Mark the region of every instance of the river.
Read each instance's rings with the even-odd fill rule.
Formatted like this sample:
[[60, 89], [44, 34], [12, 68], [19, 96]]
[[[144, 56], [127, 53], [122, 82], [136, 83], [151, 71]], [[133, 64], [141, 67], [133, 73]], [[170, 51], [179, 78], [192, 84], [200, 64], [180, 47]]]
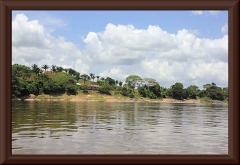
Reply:
[[12, 101], [12, 154], [228, 154], [228, 105], [224, 104], [219, 105], [209, 104], [198, 104], [142, 103], [136, 102], [126, 103], [86, 102], [46, 101]]

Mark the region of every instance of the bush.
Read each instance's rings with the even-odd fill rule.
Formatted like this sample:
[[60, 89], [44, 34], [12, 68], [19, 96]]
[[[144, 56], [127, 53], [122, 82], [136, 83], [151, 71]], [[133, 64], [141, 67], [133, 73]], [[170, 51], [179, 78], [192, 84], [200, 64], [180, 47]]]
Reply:
[[156, 99], [157, 97], [153, 92], [149, 92], [149, 96], [147, 96], [151, 99]]
[[126, 87], [123, 87], [121, 91], [121, 94], [124, 96], [128, 96], [128, 91]]
[[133, 98], [134, 98], [134, 94], [132, 92], [128, 94], [128, 97]]
[[69, 95], [76, 95], [77, 93], [77, 87], [74, 85], [68, 85], [66, 88], [68, 96]]
[[204, 97], [200, 98], [200, 101], [204, 103], [212, 103], [213, 101], [211, 98], [207, 97]]
[[29, 93], [32, 93], [36, 95], [37, 93], [38, 95], [38, 87], [36, 83], [31, 83], [33, 84], [28, 84], [27, 87], [27, 91], [28, 89]]
[[87, 86], [80, 86], [80, 89], [83, 90], [87, 90]]
[[108, 85], [104, 85], [102, 86], [97, 89], [100, 94], [104, 94], [111, 95], [110, 91], [113, 89]]

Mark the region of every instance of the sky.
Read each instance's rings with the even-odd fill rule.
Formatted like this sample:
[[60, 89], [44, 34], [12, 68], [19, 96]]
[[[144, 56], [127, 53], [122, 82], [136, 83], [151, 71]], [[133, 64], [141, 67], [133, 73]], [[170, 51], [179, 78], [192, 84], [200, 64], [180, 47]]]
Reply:
[[84, 11], [29, 11], [12, 11], [12, 63], [25, 65], [31, 67], [34, 63], [41, 67], [46, 64], [50, 66], [55, 65], [65, 68], [73, 68], [81, 74], [88, 74], [92, 73], [101, 77], [110, 77], [116, 80], [124, 82], [127, 76], [132, 75], [138, 75], [142, 78], [154, 78], [161, 86], [169, 88], [177, 82], [183, 83], [185, 89], [191, 85], [197, 85], [201, 89], [204, 84], [210, 83], [214, 82], [217, 86], [224, 87], [228, 87], [228, 11], [188, 11], [186, 10], [178, 11], [96, 11], [92, 10]]

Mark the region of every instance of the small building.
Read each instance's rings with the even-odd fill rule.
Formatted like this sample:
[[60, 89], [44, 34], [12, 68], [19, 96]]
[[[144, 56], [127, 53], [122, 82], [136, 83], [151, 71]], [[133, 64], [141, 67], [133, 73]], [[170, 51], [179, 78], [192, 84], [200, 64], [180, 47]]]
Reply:
[[80, 89], [81, 88], [81, 84], [80, 83], [76, 83], [77, 89]]
[[94, 90], [100, 87], [99, 85], [89, 84], [87, 86], [89, 90]]

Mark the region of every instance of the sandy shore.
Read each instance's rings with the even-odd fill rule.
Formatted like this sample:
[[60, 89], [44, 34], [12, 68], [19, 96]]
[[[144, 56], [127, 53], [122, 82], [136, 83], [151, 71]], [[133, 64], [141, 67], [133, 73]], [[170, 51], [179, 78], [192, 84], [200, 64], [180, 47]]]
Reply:
[[[171, 98], [156, 99], [138, 98], [139, 99], [133, 98], [122, 97], [120, 96], [118, 97], [114, 96], [104, 95], [96, 96], [96, 95], [72, 96], [64, 95], [66, 96], [53, 96], [45, 95], [43, 96], [31, 98], [27, 98], [21, 101], [62, 101], [81, 102], [147, 102], [166, 103], [188, 103], [195, 104], [200, 103], [202, 102], [198, 99], [189, 99], [179, 100]], [[227, 104], [221, 101], [215, 101], [211, 104]], [[14, 99], [17, 100], [22, 100], [20, 99]]]
[[[25, 99], [21, 101], [63, 101], [80, 102], [150, 102], [167, 103], [201, 103], [200, 100], [188, 99], [190, 100], [178, 100], [170, 98], [165, 98], [161, 100], [155, 99], [141, 99], [129, 98], [119, 99], [115, 98], [107, 97], [103, 99], [92, 99], [88, 97], [81, 97], [83, 98], [78, 97], [75, 97], [71, 98], [53, 98], [37, 99], [39, 98], [31, 99]], [[15, 100], [22, 100], [20, 99], [12, 99]]]

